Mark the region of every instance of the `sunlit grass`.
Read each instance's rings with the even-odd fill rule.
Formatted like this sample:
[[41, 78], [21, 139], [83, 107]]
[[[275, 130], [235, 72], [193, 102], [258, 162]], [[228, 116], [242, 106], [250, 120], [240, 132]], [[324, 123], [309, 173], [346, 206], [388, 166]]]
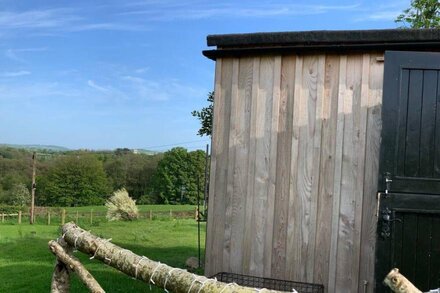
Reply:
[[[55, 258], [49, 251], [47, 247], [48, 241], [59, 237], [59, 225], [51, 225], [7, 224], [0, 224], [0, 292], [49, 292], [51, 279]], [[80, 226], [103, 238], [113, 238], [112, 242], [130, 250], [140, 255], [145, 255], [151, 259], [163, 262], [176, 267], [184, 267], [185, 261], [189, 256], [198, 256], [197, 245], [197, 224], [195, 220], [189, 219], [169, 219], [165, 220], [142, 220], [130, 222], [111, 222], [101, 221], [92, 225], [85, 223]], [[89, 260], [89, 257], [78, 252], [74, 254], [81, 260], [107, 292], [149, 292], [149, 286], [139, 281], [134, 280], [96, 260]], [[88, 292], [75, 277], [72, 283], [72, 292]], [[204, 246], [204, 225], [202, 225], [202, 249]], [[163, 289], [157, 289], [157, 292], [163, 292]]]

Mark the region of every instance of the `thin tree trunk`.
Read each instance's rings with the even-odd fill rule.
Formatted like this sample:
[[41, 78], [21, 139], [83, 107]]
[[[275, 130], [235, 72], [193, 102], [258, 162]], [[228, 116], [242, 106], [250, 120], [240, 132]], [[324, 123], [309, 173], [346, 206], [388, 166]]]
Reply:
[[384, 283], [391, 288], [394, 292], [405, 293], [422, 293], [422, 291], [421, 291], [414, 286], [408, 279], [401, 274], [400, 274], [398, 269], [394, 267], [394, 269], [390, 271], [384, 280]]
[[75, 258], [68, 254], [64, 248], [56, 241], [49, 241], [49, 247], [53, 254], [56, 255], [59, 261], [68, 266], [68, 268], [75, 272], [84, 284], [89, 288], [90, 292], [97, 293], [103, 293], [105, 292], [94, 278], [80, 262]]
[[[129, 250], [127, 250], [110, 243], [110, 240], [102, 239], [82, 229], [73, 223], [68, 223], [63, 226], [64, 240], [71, 246], [82, 252], [92, 256], [92, 258], [99, 260], [107, 264], [132, 277], [157, 286], [171, 292], [180, 293], [209, 293], [207, 292], [220, 293], [236, 292], [245, 293], [256, 293], [256, 288], [243, 287], [233, 283], [228, 284], [212, 279], [190, 273], [185, 270], [171, 267], [162, 263], [153, 261], [144, 256], [137, 255]], [[270, 292], [275, 293], [279, 291], [263, 289], [266, 293]]]

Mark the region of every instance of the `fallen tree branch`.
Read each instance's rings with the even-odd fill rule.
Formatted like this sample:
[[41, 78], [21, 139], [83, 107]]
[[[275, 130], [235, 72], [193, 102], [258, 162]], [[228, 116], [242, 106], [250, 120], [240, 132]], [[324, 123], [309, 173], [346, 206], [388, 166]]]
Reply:
[[395, 292], [404, 293], [422, 293], [422, 291], [421, 291], [414, 286], [408, 279], [401, 274], [400, 274], [398, 269], [394, 267], [394, 269], [390, 271], [386, 277], [383, 282]]
[[[75, 258], [68, 254], [62, 246], [56, 241], [49, 241], [49, 247], [53, 254], [57, 256], [58, 260], [60, 261], [77, 274], [81, 281], [88, 287], [91, 292], [96, 293], [103, 293], [105, 292], [94, 278], [80, 262]], [[58, 291], [61, 292], [68, 292], [68, 288], [67, 291]]]
[[[107, 264], [132, 277], [157, 286], [166, 290], [178, 293], [225, 293], [230, 292], [251, 293], [255, 293], [256, 289], [247, 287], [240, 286], [234, 283], [227, 284], [219, 281], [190, 273], [185, 270], [171, 267], [165, 264], [151, 260], [144, 256], [137, 255], [129, 250], [124, 249], [112, 243], [108, 240], [100, 238], [82, 229], [72, 222], [66, 224], [62, 227], [63, 231], [64, 239], [68, 244], [82, 252], [92, 256], [92, 258], [102, 261]], [[269, 293], [275, 293], [280, 291], [262, 289], [257, 291]]]
[[64, 263], [59, 260], [58, 259], [52, 276], [51, 289], [51, 293], [67, 293], [69, 292], [70, 284], [70, 277], [69, 272], [67, 267]]

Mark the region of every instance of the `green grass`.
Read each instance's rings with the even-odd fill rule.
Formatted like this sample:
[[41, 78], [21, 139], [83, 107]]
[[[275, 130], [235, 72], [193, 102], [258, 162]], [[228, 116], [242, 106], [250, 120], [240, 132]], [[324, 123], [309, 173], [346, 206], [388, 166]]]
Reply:
[[[34, 225], [24, 224], [20, 225], [4, 223], [0, 225], [0, 292], [50, 292], [51, 277], [55, 261], [54, 257], [47, 248], [47, 241], [59, 237], [59, 225]], [[82, 227], [103, 238], [113, 238], [112, 242], [136, 253], [176, 267], [184, 267], [185, 260], [191, 256], [197, 256], [197, 224], [195, 220], [189, 219], [175, 219], [173, 220], [142, 220], [131, 222], [99, 222], [93, 225], [82, 224]], [[107, 266], [96, 260], [89, 260], [89, 257], [79, 252], [74, 253], [89, 270], [102, 286], [106, 292], [149, 292], [149, 286], [142, 282], [132, 279], [112, 268]], [[84, 286], [74, 277], [72, 281], [71, 292], [88, 292]], [[202, 225], [202, 257], [204, 254], [204, 225]], [[156, 288], [155, 292], [163, 292], [163, 289]]]

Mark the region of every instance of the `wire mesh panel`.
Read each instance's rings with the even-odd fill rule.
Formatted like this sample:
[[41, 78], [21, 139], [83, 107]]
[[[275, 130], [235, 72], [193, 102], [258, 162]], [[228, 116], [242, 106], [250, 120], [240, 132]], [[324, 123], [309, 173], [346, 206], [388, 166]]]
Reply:
[[211, 277], [216, 279], [222, 282], [229, 283], [235, 282], [240, 285], [255, 288], [263, 288], [276, 290], [281, 291], [287, 291], [292, 292], [293, 288], [299, 293], [324, 293], [324, 286], [320, 284], [307, 283], [267, 278], [250, 276], [246, 275], [237, 274], [231, 273], [221, 272]]

